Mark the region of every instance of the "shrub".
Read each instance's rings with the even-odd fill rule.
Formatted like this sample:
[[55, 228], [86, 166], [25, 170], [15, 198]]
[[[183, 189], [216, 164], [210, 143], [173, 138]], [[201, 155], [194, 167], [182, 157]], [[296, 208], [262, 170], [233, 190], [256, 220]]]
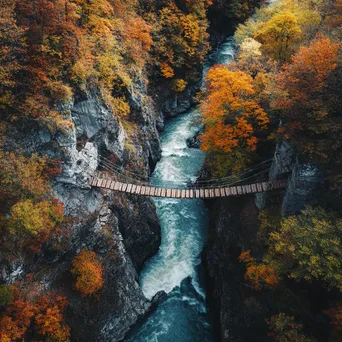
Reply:
[[6, 305], [13, 300], [13, 292], [10, 286], [3, 284], [1, 285], [0, 286], [0, 305]]
[[72, 263], [72, 267], [71, 271], [76, 277], [75, 289], [83, 296], [88, 296], [96, 292], [103, 287], [103, 268], [101, 262], [97, 258], [96, 254], [92, 251], [82, 250], [79, 255], [75, 257]]

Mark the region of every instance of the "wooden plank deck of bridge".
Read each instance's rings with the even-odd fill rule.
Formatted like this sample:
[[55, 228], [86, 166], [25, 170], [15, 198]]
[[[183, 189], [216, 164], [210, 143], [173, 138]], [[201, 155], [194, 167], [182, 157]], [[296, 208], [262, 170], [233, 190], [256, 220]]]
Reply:
[[93, 177], [89, 182], [90, 187], [97, 187], [132, 194], [143, 196], [174, 198], [186, 199], [199, 198], [206, 199], [233, 196], [238, 196], [248, 194], [258, 193], [287, 187], [288, 183], [287, 179], [253, 183], [255, 184], [240, 185], [225, 187], [209, 188], [187, 189], [165, 188], [152, 187], [144, 185], [139, 185], [128, 183], [124, 183], [110, 179]]

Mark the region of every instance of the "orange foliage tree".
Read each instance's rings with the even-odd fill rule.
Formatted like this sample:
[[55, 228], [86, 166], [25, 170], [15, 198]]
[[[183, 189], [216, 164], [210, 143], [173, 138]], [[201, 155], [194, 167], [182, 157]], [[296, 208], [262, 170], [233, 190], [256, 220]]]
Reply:
[[102, 288], [104, 280], [103, 279], [103, 268], [101, 263], [98, 259], [96, 255], [93, 251], [82, 250], [79, 255], [75, 257], [72, 263], [72, 267], [71, 271], [76, 277], [75, 289], [80, 292], [82, 296], [87, 296], [92, 294], [96, 292]]
[[68, 342], [70, 335], [70, 329], [65, 323], [63, 319], [63, 312], [67, 304], [67, 299], [64, 297], [47, 293], [38, 300], [35, 305], [36, 313], [34, 320], [35, 324], [35, 328], [38, 333], [43, 336], [49, 341]]
[[301, 47], [299, 52], [278, 76], [277, 82], [279, 89], [278, 96], [273, 104], [274, 108], [280, 109], [286, 123], [278, 131], [282, 136], [289, 139], [310, 157], [318, 158], [328, 162], [333, 155], [332, 151], [340, 151], [342, 146], [342, 124], [340, 119], [341, 99], [339, 89], [339, 82], [341, 74], [341, 64], [338, 60], [338, 53], [342, 44], [332, 42], [328, 37], [319, 36], [306, 47]]
[[250, 250], [243, 252], [239, 255], [239, 260], [243, 262], [246, 266], [245, 279], [250, 282], [253, 288], [260, 291], [263, 285], [269, 288], [273, 288], [279, 285], [279, 279], [272, 268], [264, 264], [258, 264], [255, 259], [255, 258], [250, 255]]
[[16, 340], [23, 340], [25, 334], [30, 330], [34, 330], [40, 335], [45, 337], [47, 341], [53, 341], [68, 342], [70, 334], [69, 328], [64, 322], [62, 314], [67, 304], [66, 298], [61, 296], [50, 293], [45, 294], [37, 300], [30, 302], [23, 297], [21, 292], [17, 287], [14, 292], [15, 298], [6, 307], [0, 318], [0, 342], [10, 342]]
[[[252, 77], [243, 72], [237, 71], [232, 71], [226, 66], [214, 66], [208, 73], [206, 83], [205, 97], [201, 104], [205, 127], [205, 131], [202, 137], [202, 149], [212, 153], [218, 158], [215, 164], [216, 169], [220, 169], [223, 164], [235, 171], [242, 169], [249, 161], [250, 153], [256, 150], [258, 140], [257, 136], [257, 132], [266, 129], [269, 122], [268, 116], [254, 98], [256, 92], [253, 86], [253, 81]], [[220, 159], [220, 155], [227, 159]]]

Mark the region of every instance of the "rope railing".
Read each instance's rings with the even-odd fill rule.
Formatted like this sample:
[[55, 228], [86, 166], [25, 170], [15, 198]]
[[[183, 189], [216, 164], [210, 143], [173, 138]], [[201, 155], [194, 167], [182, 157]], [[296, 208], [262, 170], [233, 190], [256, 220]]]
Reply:
[[189, 179], [185, 179], [177, 181], [165, 181], [157, 182], [152, 179], [149, 180], [137, 172], [125, 170], [124, 168], [118, 166], [105, 157], [99, 155], [99, 164], [103, 170], [109, 173], [109, 175], [117, 181], [124, 183], [132, 184], [149, 187], [179, 189], [210, 189], [242, 184], [243, 182], [250, 181], [254, 178], [261, 181], [266, 179], [266, 175], [269, 171], [273, 158], [270, 158], [262, 162], [245, 169], [235, 175], [219, 178], [215, 178], [207, 180], [196, 180], [192, 183]]

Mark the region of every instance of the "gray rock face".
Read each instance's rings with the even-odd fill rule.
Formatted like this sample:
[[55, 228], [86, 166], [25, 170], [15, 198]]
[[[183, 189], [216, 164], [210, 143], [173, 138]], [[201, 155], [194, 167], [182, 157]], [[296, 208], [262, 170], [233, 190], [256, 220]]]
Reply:
[[273, 162], [270, 170], [269, 177], [270, 180], [285, 178], [289, 178], [289, 184], [286, 190], [282, 205], [282, 216], [285, 217], [297, 214], [308, 204], [313, 204], [320, 192], [320, 187], [323, 183], [323, 171], [318, 167], [314, 165], [306, 163], [300, 163], [291, 144], [286, 141], [280, 142], [282, 143], [277, 144]]
[[[62, 161], [62, 173], [53, 181], [53, 188], [57, 198], [64, 203], [65, 214], [72, 220], [69, 237], [58, 251], [52, 246], [45, 246], [35, 260], [22, 260], [19, 255], [17, 261], [3, 263], [1, 271], [4, 280], [9, 283], [21, 279], [28, 273], [36, 274], [42, 289], [56, 291], [67, 296], [69, 303], [66, 322], [70, 325], [73, 341], [121, 341], [129, 329], [152, 306], [144, 296], [138, 284], [138, 272], [144, 262], [158, 251], [160, 243], [160, 228], [153, 201], [147, 198], [143, 199], [106, 190], [92, 189], [89, 185], [89, 180], [100, 167], [100, 155], [111, 156], [122, 169], [134, 167], [146, 177], [160, 157], [159, 136], [157, 125], [162, 124], [159, 110], [151, 98], [147, 95], [145, 82], [137, 76], [129, 90], [128, 98], [132, 110], [131, 115], [134, 122], [134, 131], [122, 125], [116, 116], [103, 102], [97, 89], [88, 89], [81, 99], [58, 108], [73, 122], [74, 126], [63, 133], [52, 133], [35, 122], [28, 124], [23, 132], [13, 132], [13, 141], [19, 137], [27, 153], [37, 153], [57, 158]], [[83, 249], [94, 250], [104, 265], [104, 286], [97, 296], [83, 298], [73, 290], [73, 281], [70, 272], [71, 260]]]
[[323, 185], [324, 180], [324, 175], [322, 169], [316, 166], [309, 164], [300, 164], [297, 160], [292, 170], [291, 175], [289, 179], [289, 184], [284, 197], [282, 205], [282, 216], [285, 217], [298, 214], [300, 210], [304, 209], [305, 205], [314, 204], [317, 199], [318, 199], [321, 185]]
[[[210, 226], [210, 237], [206, 248], [204, 252], [204, 257], [205, 267], [209, 277], [209, 303], [215, 311], [214, 323], [220, 336], [217, 340], [226, 342], [235, 341], [261, 341], [263, 338], [258, 335], [258, 327], [251, 328], [252, 324], [255, 324], [252, 310], [248, 309], [245, 304], [245, 299], [241, 288], [241, 284], [244, 274], [244, 266], [237, 260], [241, 250], [252, 249], [252, 255], [256, 255], [253, 249], [256, 245], [254, 240], [257, 229], [257, 223], [258, 211], [254, 203], [253, 195], [215, 200], [212, 212]], [[250, 334], [252, 329], [253, 335]]]

